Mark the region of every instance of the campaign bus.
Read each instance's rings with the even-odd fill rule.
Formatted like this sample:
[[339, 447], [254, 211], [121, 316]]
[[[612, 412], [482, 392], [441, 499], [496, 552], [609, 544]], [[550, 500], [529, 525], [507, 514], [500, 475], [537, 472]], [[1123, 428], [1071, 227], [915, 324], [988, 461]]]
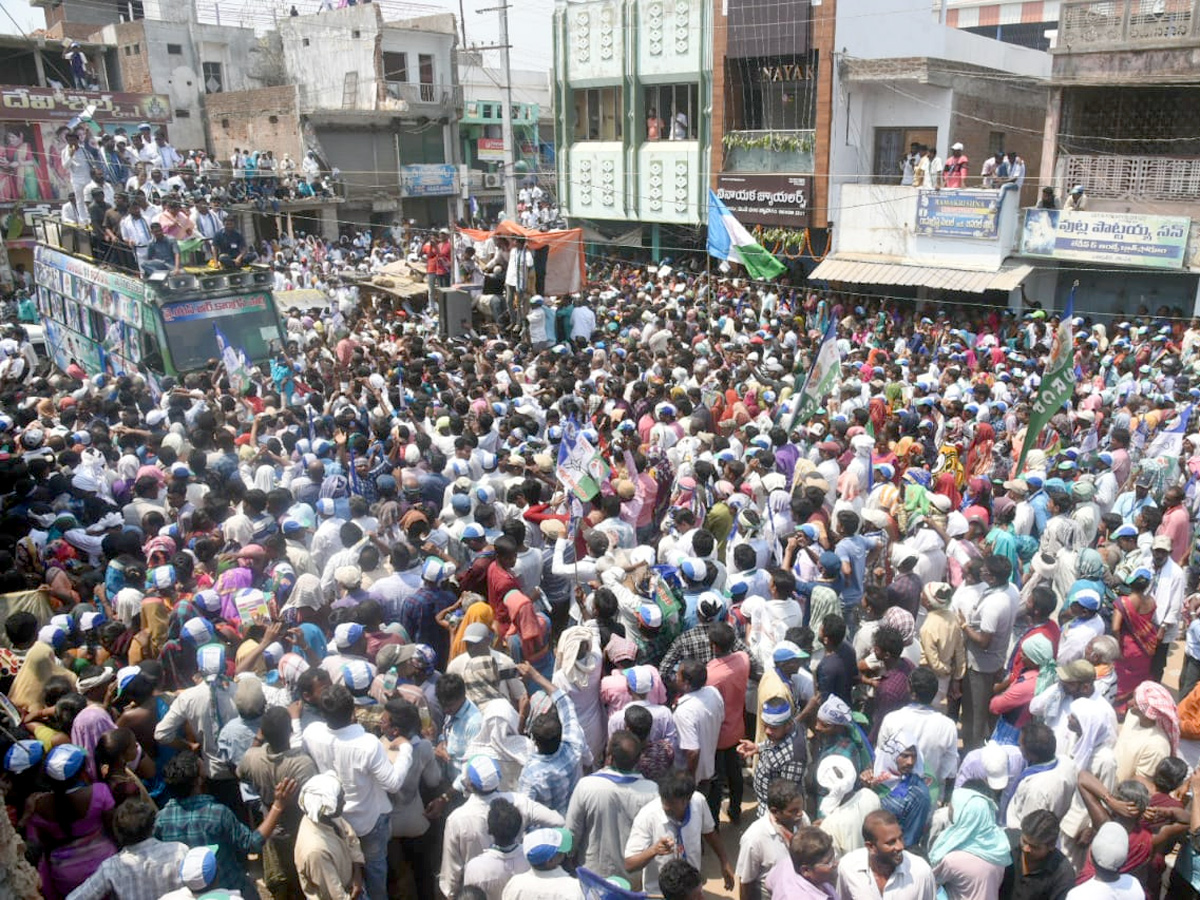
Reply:
[[250, 267], [230, 271], [191, 267], [178, 274], [161, 273], [147, 278], [93, 259], [87, 231], [64, 223], [51, 216], [35, 221], [36, 243], [34, 269], [37, 305], [44, 328], [47, 351], [57, 367], [64, 370], [74, 361], [88, 373], [177, 375], [206, 367], [211, 360], [221, 358], [216, 333], [218, 328], [231, 347], [243, 349], [251, 363], [263, 362], [283, 347], [283, 334], [272, 290], [273, 278], [269, 269]]

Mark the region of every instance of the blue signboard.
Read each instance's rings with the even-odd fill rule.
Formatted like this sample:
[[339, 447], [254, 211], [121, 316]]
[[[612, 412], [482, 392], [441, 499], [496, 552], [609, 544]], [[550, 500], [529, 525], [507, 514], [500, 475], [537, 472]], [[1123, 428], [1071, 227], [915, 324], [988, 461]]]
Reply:
[[1183, 217], [1064, 210], [1026, 209], [1021, 239], [1021, 255], [1104, 264], [1117, 264], [1166, 269], [1181, 269], [1184, 265], [1191, 220]]
[[402, 196], [408, 198], [455, 195], [458, 191], [457, 178], [457, 167], [450, 164], [414, 164], [401, 166]]
[[986, 240], [995, 240], [998, 234], [998, 219], [1001, 192], [990, 190], [942, 190], [938, 191], [920, 191], [918, 197], [916, 231], [920, 235], [954, 237]]

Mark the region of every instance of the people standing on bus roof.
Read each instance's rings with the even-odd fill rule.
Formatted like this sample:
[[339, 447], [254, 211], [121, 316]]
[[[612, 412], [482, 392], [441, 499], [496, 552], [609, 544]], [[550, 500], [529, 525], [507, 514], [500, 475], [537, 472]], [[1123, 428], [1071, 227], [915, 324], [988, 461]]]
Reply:
[[135, 198], [130, 204], [128, 214], [121, 221], [120, 230], [123, 241], [134, 250], [139, 265], [143, 264], [147, 258], [147, 249], [153, 238], [149, 224], [143, 215], [142, 208]]
[[79, 136], [75, 131], [66, 131], [65, 138], [67, 145], [61, 152], [61, 161], [70, 178], [76, 210], [86, 211], [87, 199], [86, 187], [91, 179], [91, 156], [81, 144]]

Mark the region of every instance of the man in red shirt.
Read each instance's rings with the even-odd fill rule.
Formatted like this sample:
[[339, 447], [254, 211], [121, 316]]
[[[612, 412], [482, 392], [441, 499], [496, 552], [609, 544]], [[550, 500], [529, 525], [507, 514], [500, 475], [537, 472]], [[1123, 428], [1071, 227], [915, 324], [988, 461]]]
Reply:
[[427, 281], [429, 292], [429, 300], [431, 304], [435, 302], [435, 289], [439, 287], [449, 287], [452, 264], [452, 249], [448, 229], [442, 227], [436, 237], [431, 237], [424, 245], [421, 251], [426, 261]]
[[518, 544], [510, 537], [502, 534], [494, 543], [494, 560], [488, 565], [486, 579], [486, 590], [487, 600], [493, 611], [495, 631], [504, 638], [508, 635], [512, 620], [503, 598], [511, 591], [520, 591], [520, 585], [512, 570], [516, 563], [518, 552]]
[[714, 821], [718, 821], [723, 783], [729, 781], [729, 820], [734, 823], [739, 822], [744, 791], [742, 764], [737, 748], [744, 736], [745, 698], [750, 672], [750, 661], [747, 652], [733, 650], [737, 635], [731, 626], [723, 622], [718, 622], [710, 626], [708, 634], [714, 656], [707, 664], [708, 676], [707, 684], [717, 689], [724, 702], [724, 715], [718, 735], [714, 774], [707, 799]]

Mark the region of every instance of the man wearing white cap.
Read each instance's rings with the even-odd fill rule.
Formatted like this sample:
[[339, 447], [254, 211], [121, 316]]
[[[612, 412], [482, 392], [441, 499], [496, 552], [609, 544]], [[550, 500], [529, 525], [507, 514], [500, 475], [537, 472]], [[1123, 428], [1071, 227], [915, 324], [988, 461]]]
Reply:
[[561, 865], [566, 856], [573, 851], [572, 833], [564, 828], [540, 828], [526, 833], [521, 846], [530, 867], [529, 871], [516, 875], [509, 881], [502, 894], [502, 900], [583, 900], [584, 896], [578, 881], [563, 870]]
[[563, 816], [520, 793], [500, 792], [501, 772], [496, 760], [486, 756], [475, 756], [464, 767], [464, 785], [467, 792], [467, 799], [446, 818], [439, 886], [445, 897], [457, 897], [462, 886], [465, 866], [489, 845], [487, 825], [489, 806], [497, 799], [506, 799], [516, 807], [526, 827], [561, 828], [564, 824]]
[[1120, 873], [1120, 869], [1125, 865], [1129, 851], [1129, 836], [1124, 827], [1116, 822], [1111, 821], [1099, 826], [1091, 845], [1091, 854], [1095, 869], [1095, 876], [1072, 889], [1066, 896], [1066, 900], [1143, 900], [1146, 896], [1145, 888], [1133, 875]]

